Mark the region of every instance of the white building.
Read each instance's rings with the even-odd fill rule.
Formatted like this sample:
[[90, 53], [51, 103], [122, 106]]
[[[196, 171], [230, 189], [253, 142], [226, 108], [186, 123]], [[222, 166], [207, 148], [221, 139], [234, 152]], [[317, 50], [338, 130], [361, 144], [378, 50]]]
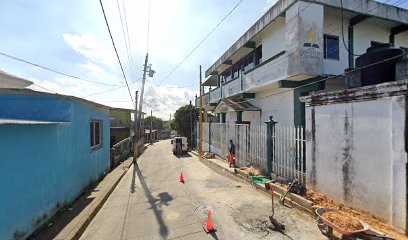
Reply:
[[[365, 53], [367, 48], [382, 43], [390, 43], [397, 47], [408, 47], [408, 11], [397, 7], [369, 0], [362, 1], [350, 0], [279, 0], [213, 64], [205, 71], [206, 80], [202, 85], [207, 89], [212, 89], [203, 95], [203, 106], [205, 111], [213, 111], [219, 115], [219, 122], [232, 123], [239, 123], [262, 124], [272, 115], [279, 124], [293, 126], [305, 125], [305, 104], [299, 101], [299, 97], [308, 95], [317, 91], [331, 91], [345, 88], [345, 82], [343, 77], [337, 77], [315, 83], [317, 81], [332, 76], [343, 74], [345, 69], [353, 68], [356, 56]], [[245, 103], [245, 107], [238, 109], [230, 104], [232, 102], [239, 104]], [[226, 97], [232, 101], [220, 101]], [[199, 106], [198, 98], [195, 106]]]

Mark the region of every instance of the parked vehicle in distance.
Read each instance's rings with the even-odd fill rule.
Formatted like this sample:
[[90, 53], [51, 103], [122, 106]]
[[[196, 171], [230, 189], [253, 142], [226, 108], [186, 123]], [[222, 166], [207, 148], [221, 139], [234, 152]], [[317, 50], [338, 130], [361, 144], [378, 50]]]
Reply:
[[185, 137], [176, 137], [172, 139], [173, 150], [173, 154], [183, 154], [187, 153], [188, 149], [187, 142], [187, 138]]

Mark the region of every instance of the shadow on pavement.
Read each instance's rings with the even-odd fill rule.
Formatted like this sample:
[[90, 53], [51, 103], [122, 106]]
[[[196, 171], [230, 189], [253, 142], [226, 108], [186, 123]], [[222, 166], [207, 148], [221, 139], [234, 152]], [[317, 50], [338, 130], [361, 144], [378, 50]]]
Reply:
[[219, 240], [218, 236], [217, 236], [216, 232], [210, 232], [209, 234], [211, 235], [213, 239]]
[[139, 179], [142, 187], [154, 213], [158, 223], [159, 223], [160, 227], [160, 234], [163, 238], [167, 238], [167, 237], [169, 233], [168, 228], [163, 219], [162, 212], [156, 205], [157, 200], [158, 202], [159, 200], [161, 205], [162, 204], [168, 205], [169, 200], [170, 201], [174, 199], [166, 192], [160, 193], [159, 196], [160, 199], [156, 199], [151, 193], [145, 181], [143, 176], [137, 163], [134, 164], [134, 169], [132, 183], [131, 190], [132, 188], [132, 193], [134, 192], [135, 180], [136, 174]]
[[184, 154], [176, 155], [176, 157], [180, 159], [181, 158], [190, 158], [193, 156], [191, 154], [188, 153]]

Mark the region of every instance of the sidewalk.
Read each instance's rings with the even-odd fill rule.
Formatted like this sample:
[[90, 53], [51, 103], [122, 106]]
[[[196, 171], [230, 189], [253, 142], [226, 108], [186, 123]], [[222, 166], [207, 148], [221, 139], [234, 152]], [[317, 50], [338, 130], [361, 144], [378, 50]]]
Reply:
[[78, 239], [94, 217], [98, 211], [103, 205], [129, 168], [132, 164], [133, 157], [130, 157], [106, 175], [96, 188], [85, 193], [79, 197], [71, 207], [55, 219], [47, 226], [36, 231], [33, 235], [28, 238], [30, 240], [37, 240], [56, 239], [61, 240], [74, 239]]

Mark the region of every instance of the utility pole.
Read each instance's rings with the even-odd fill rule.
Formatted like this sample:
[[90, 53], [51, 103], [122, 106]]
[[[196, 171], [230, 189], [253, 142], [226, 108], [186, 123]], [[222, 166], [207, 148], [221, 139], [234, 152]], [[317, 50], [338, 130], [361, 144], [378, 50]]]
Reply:
[[170, 122], [171, 120], [171, 112], [170, 114]]
[[147, 69], [148, 58], [148, 54], [147, 52], [145, 59], [143, 74], [142, 85], [141, 89], [141, 93], [139, 105], [139, 113], [141, 114], [137, 114], [138, 116], [138, 122], [140, 122], [142, 109], [143, 103], [144, 89], [146, 77]]
[[202, 137], [203, 134], [202, 125], [203, 118], [202, 113], [202, 68], [200, 64], [200, 80], [199, 84], [200, 90], [200, 98], [199, 103], [200, 101], [199, 112], [199, 146], [199, 154], [201, 157], [202, 153], [202, 142], [203, 144]]
[[159, 124], [157, 120], [156, 125], [156, 137], [157, 135], [156, 140], [159, 140]]
[[133, 130], [134, 128], [133, 144], [134, 144], [133, 148], [133, 152], [134, 156], [133, 155], [133, 160], [135, 163], [137, 158], [138, 152], [138, 147], [137, 143], [139, 138], [138, 125], [138, 114], [137, 110], [138, 98], [138, 91], [136, 91], [135, 94], [135, 108], [134, 119], [134, 123]]
[[192, 113], [192, 102], [190, 99], [190, 139], [191, 149], [193, 149], [193, 128]]
[[152, 109], [151, 111], [150, 126], [150, 143], [152, 146], [153, 142], [153, 136], [152, 127], [153, 129], [152, 124]]
[[144, 66], [143, 73], [143, 77], [141, 91], [139, 106], [138, 118], [138, 122], [140, 123], [142, 112], [143, 99], [144, 93], [144, 89], [146, 78], [146, 74], [149, 73], [149, 77], [153, 77], [155, 71], [151, 69], [151, 63], [148, 67], [148, 53], [146, 53], [145, 61]]

